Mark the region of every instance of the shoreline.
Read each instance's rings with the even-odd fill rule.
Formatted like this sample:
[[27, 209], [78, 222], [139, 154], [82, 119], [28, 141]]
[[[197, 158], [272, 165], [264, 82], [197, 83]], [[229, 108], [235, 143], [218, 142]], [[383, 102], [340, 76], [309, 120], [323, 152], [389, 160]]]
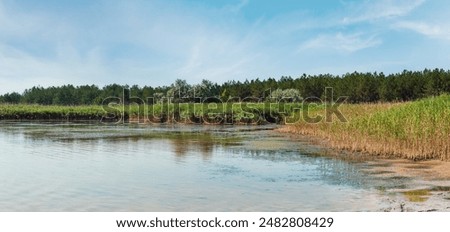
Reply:
[[[296, 142], [305, 142], [311, 146], [313, 150], [317, 147], [317, 155], [345, 160], [349, 162], [354, 161], [363, 164], [362, 174], [371, 176], [372, 178], [392, 179], [393, 183], [398, 180], [407, 179], [407, 185], [397, 187], [398, 183], [386, 188], [386, 190], [380, 189], [374, 184], [374, 188], [379, 191], [382, 197], [382, 203], [376, 211], [380, 212], [384, 211], [389, 212], [417, 212], [450, 211], [450, 162], [444, 162], [439, 160], [415, 161], [404, 159], [384, 159], [380, 157], [369, 156], [355, 152], [341, 152], [328, 146], [325, 141], [313, 136], [301, 135], [283, 132], [283, 127], [276, 126], [262, 130], [273, 130], [266, 133], [279, 133], [283, 141]], [[259, 130], [263, 126], [258, 125], [242, 129], [244, 132], [255, 129]], [[267, 144], [256, 144], [256, 147], [266, 149]], [[276, 146], [271, 149], [279, 150]], [[34, 120], [29, 121], [39, 123]], [[229, 125], [232, 127], [239, 125]], [[255, 147], [255, 144], [250, 145]]]
[[[450, 162], [439, 160], [423, 160], [415, 161], [410, 159], [376, 156], [370, 156], [366, 154], [333, 148], [329, 146], [328, 141], [321, 139], [317, 136], [289, 133], [284, 132], [285, 126], [274, 130], [276, 132], [291, 137], [291, 139], [307, 143], [316, 150], [315, 154], [326, 157], [352, 162], [364, 164], [363, 173], [371, 176], [376, 179], [392, 179], [393, 186], [378, 190], [383, 193], [383, 204], [376, 212], [450, 212]], [[403, 186], [396, 183], [399, 180], [408, 180], [409, 184]]]
[[436, 160], [420, 161], [414, 161], [402, 159], [379, 159], [371, 164], [375, 165], [369, 172], [377, 177], [392, 178], [400, 178], [411, 179], [412, 183], [405, 187], [392, 190], [393, 195], [391, 196], [388, 194], [385, 200], [388, 206], [380, 210], [390, 212], [394, 211], [405, 212], [450, 212], [450, 162]]
[[[450, 95], [443, 95], [438, 97], [429, 98], [418, 101], [398, 103], [360, 104], [355, 105], [347, 104], [342, 105], [340, 109], [342, 113], [348, 120], [344, 122], [336, 120], [328, 122], [309, 123], [304, 121], [287, 125], [277, 131], [288, 133], [310, 136], [326, 141], [326, 145], [335, 149], [361, 153], [370, 156], [389, 158], [402, 158], [416, 161], [423, 160], [437, 160], [450, 161]], [[316, 115], [326, 115], [326, 110], [319, 109], [311, 112]]]
[[431, 181], [450, 180], [450, 161], [437, 159], [419, 160], [409, 159], [402, 157], [388, 156], [384, 156], [377, 154], [371, 154], [365, 151], [353, 151], [333, 146], [329, 139], [313, 135], [307, 134], [294, 133], [288, 126], [284, 126], [273, 129], [275, 132], [286, 135], [289, 135], [300, 141], [307, 141], [311, 145], [318, 148], [326, 156], [345, 160], [366, 162], [370, 165], [373, 161], [376, 168], [375, 172], [379, 172], [383, 174], [389, 173], [412, 177], [420, 177], [427, 181]]
[[241, 125], [282, 124], [287, 116], [293, 114], [296, 107], [301, 107], [296, 103], [282, 103], [283, 112], [278, 110], [280, 109], [267, 107], [267, 103], [253, 103], [237, 102], [233, 103], [211, 106], [199, 103], [185, 103], [179, 106], [173, 104], [169, 105], [152, 105], [151, 109], [135, 105], [127, 107], [121, 106], [113, 108], [108, 106], [94, 105], [63, 106], [55, 105], [0, 104], [0, 120], [101, 120], [111, 122], [150, 123], [176, 123], [193, 124], [232, 125], [237, 124]]

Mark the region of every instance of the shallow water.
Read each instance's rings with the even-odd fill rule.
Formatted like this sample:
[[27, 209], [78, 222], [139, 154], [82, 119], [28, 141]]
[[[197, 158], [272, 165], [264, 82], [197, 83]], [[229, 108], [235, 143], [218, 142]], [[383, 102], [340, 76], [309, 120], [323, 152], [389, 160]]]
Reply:
[[0, 122], [0, 211], [379, 211], [386, 206], [386, 197], [392, 193], [385, 190], [405, 188], [411, 180], [407, 178], [382, 178], [371, 172], [368, 163], [326, 157], [320, 154], [320, 150], [304, 141], [271, 131], [272, 126], [233, 126], [109, 125], [93, 123]]

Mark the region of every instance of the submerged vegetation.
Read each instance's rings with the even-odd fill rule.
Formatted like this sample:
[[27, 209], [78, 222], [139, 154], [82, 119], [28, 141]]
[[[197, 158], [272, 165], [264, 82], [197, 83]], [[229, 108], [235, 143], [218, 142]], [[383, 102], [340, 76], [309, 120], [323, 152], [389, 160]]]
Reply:
[[[307, 123], [303, 121], [286, 126], [282, 131], [314, 136], [328, 140], [331, 147], [352, 151], [367, 153], [373, 155], [388, 157], [401, 157], [416, 160], [433, 159], [450, 160], [450, 95], [442, 95], [411, 102], [401, 103], [355, 104], [342, 105], [340, 109], [347, 119], [349, 123], [331, 122]], [[323, 109], [317, 108], [310, 113], [321, 115], [325, 113]]]

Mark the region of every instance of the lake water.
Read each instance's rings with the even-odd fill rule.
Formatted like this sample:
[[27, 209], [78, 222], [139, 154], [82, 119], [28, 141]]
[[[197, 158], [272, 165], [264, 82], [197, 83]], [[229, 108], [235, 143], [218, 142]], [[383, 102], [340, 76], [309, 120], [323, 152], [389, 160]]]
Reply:
[[368, 162], [346, 161], [317, 154], [318, 150], [307, 141], [269, 130], [272, 126], [214, 126], [132, 125], [108, 125], [93, 123], [0, 122], [0, 211], [379, 211], [386, 205], [386, 188], [397, 188], [409, 180], [398, 178], [394, 180], [380, 178], [367, 172]]

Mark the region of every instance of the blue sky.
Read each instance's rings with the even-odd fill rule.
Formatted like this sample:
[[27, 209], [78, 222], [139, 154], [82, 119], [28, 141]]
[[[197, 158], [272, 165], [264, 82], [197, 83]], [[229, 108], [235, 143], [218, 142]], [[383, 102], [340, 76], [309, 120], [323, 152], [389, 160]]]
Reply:
[[47, 86], [69, 84], [79, 85], [94, 84], [101, 86], [112, 83], [147, 85], [168, 85], [178, 78], [184, 79], [193, 84], [205, 79], [221, 83], [228, 80], [263, 79], [270, 77], [278, 78], [285, 74], [296, 77], [304, 73], [311, 74], [325, 73], [340, 74], [356, 71], [400, 72], [404, 69], [419, 70], [426, 68], [439, 68], [450, 69], [450, 1], [438, 0], [390, 0], [368, 1], [345, 0], [327, 1], [323, 0], [309, 1], [292, 0], [278, 1], [250, 0], [147, 1], [143, 0], [116, 1], [20, 0], [0, 0], [0, 94], [13, 91], [19, 92], [36, 85]]

